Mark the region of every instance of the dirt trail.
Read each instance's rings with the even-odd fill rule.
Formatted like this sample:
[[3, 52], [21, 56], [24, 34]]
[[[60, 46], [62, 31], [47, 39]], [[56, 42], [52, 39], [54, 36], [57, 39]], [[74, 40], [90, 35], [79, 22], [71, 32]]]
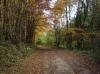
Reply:
[[95, 64], [95, 63], [91, 61], [92, 60], [84, 56], [77, 54], [76, 54], [72, 52], [71, 51], [58, 49], [57, 51], [57, 49], [55, 50], [56, 49], [48, 50], [47, 48], [44, 50], [38, 50], [30, 56], [26, 58], [26, 59], [21, 62], [17, 64], [13, 67], [9, 68], [4, 74], [100, 74], [99, 67], [100, 69], [100, 66]]

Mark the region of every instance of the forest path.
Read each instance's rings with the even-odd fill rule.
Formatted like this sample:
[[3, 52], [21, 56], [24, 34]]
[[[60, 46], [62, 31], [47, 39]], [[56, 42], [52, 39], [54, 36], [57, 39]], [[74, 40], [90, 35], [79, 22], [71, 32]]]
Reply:
[[22, 61], [17, 64], [13, 67], [9, 68], [4, 74], [100, 74], [100, 72], [97, 71], [99, 71], [98, 69], [100, 68], [96, 67], [99, 65], [93, 64], [95, 63], [88, 58], [88, 57], [78, 54], [75, 53], [71, 51], [63, 49], [55, 49], [51, 48], [53, 49], [47, 48], [49, 49], [45, 48], [44, 48], [37, 50], [37, 51]]

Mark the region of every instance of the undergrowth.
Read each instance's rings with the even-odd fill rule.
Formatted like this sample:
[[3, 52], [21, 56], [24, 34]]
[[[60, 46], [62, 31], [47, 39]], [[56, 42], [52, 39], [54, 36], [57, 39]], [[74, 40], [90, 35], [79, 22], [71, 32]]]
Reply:
[[19, 44], [19, 47], [18, 47], [15, 45], [9, 42], [0, 42], [0, 72], [1, 72], [5, 69], [13, 65], [20, 60], [20, 59], [25, 57], [32, 53], [35, 48], [31, 45], [26, 44], [22, 43]]
[[97, 61], [100, 61], [100, 50], [98, 49], [74, 49], [73, 51], [80, 54], [88, 56], [92, 58]]

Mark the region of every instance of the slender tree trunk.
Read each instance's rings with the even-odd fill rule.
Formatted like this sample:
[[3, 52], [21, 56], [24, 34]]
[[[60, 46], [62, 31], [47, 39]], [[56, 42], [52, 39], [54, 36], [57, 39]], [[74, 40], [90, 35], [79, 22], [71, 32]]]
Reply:
[[66, 0], [66, 12], [65, 10], [66, 14], [66, 27], [68, 30], [69, 25], [68, 18], [68, 11], [67, 2], [69, 1]]

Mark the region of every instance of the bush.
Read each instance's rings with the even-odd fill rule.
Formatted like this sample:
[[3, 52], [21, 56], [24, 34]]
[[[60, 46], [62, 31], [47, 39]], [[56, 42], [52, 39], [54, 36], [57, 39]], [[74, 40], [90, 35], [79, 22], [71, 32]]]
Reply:
[[82, 50], [77, 49], [77, 51], [83, 54], [86, 54], [91, 57], [95, 59], [100, 61], [100, 33], [89, 33], [89, 39], [85, 39], [85, 40], [84, 44], [85, 42], [84, 47]]

